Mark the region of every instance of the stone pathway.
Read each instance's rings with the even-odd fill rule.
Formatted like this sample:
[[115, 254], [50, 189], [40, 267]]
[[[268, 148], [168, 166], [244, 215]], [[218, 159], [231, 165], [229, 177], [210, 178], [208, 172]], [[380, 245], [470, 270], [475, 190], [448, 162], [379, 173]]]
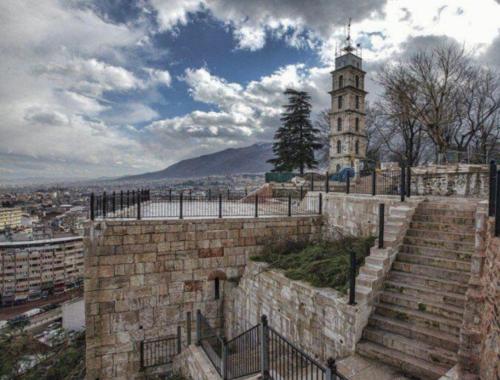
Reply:
[[410, 378], [406, 377], [397, 369], [386, 365], [378, 361], [373, 360], [355, 354], [338, 362], [337, 367], [339, 372], [350, 380], [411, 380]]

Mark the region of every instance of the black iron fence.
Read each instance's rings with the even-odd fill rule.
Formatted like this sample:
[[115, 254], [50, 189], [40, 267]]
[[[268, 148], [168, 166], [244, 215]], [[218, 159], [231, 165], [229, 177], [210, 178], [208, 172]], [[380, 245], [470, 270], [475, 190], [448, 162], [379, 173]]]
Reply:
[[496, 163], [493, 160], [490, 164], [489, 189], [489, 204], [488, 215], [495, 218], [495, 222], [494, 233], [496, 237], [500, 237], [500, 172]]
[[179, 326], [176, 334], [178, 335], [140, 342], [140, 360], [141, 368], [143, 369], [156, 366], [170, 364], [174, 356], [180, 353], [181, 349], [181, 331]]
[[193, 218], [256, 217], [312, 215], [322, 213], [322, 194], [311, 196], [291, 192], [286, 196], [275, 196], [264, 194], [249, 194], [239, 191], [225, 191], [216, 193], [209, 191], [196, 194], [190, 191], [180, 191], [152, 192], [148, 190], [134, 190], [134, 191], [106, 193], [96, 195], [92, 193], [90, 197], [90, 219], [133, 219], [176, 218], [180, 219], [187, 218]]
[[217, 334], [198, 309], [196, 318], [197, 343], [204, 351], [218, 372], [224, 380], [235, 379], [260, 373], [263, 379], [271, 379], [276, 378], [304, 380], [347, 380], [337, 371], [334, 359], [329, 359], [326, 365], [323, 365], [311, 357], [268, 325], [267, 316], [262, 316], [260, 323], [229, 341]]

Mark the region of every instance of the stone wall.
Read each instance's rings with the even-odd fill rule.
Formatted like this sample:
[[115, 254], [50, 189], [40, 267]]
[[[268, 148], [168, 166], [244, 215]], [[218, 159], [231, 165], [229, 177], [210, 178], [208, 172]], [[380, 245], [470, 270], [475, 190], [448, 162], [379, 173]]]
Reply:
[[461, 196], [487, 198], [489, 189], [489, 170], [487, 165], [475, 165], [458, 164], [454, 165], [435, 165], [424, 167], [412, 167], [411, 188], [412, 194], [417, 195], [456, 196]]
[[500, 238], [494, 236], [494, 218], [488, 218], [488, 201], [481, 201], [476, 212], [476, 244], [475, 251], [472, 257], [471, 276], [466, 294], [466, 300], [463, 323], [460, 334], [459, 364], [458, 371], [468, 371], [480, 374], [481, 379], [488, 380], [500, 379], [500, 252]]
[[481, 332], [482, 339], [480, 355], [481, 360], [480, 365], [480, 377], [484, 380], [489, 380], [500, 379], [500, 237], [493, 237], [494, 223], [493, 218], [489, 219], [488, 238], [488, 242], [486, 248], [484, 267], [482, 278], [482, 284], [484, 292], [484, 310], [482, 315]]
[[[174, 335], [178, 325], [182, 326], [182, 337], [186, 340], [186, 314], [201, 309], [203, 314], [214, 321], [222, 319], [220, 301], [215, 299], [213, 279], [228, 280], [239, 277], [243, 272], [249, 256], [257, 253], [268, 240], [281, 238], [294, 239], [311, 239], [320, 237], [323, 221], [321, 216], [310, 217], [189, 220], [158, 220], [94, 222], [86, 230], [85, 284], [86, 350], [87, 379], [134, 379], [144, 377], [140, 372], [140, 341]], [[227, 285], [231, 281], [222, 281], [222, 294]]]
[[[333, 235], [339, 233], [357, 236], [365, 236], [376, 235], [378, 230], [379, 208], [379, 203], [384, 203], [387, 214], [391, 205], [401, 204], [399, 196], [375, 196], [358, 194], [328, 193], [323, 193], [323, 212], [327, 218], [328, 232]], [[407, 202], [412, 202], [410, 197]]]
[[233, 289], [226, 301], [226, 332], [228, 337], [232, 337], [259, 323], [261, 314], [268, 315], [269, 325], [307, 352], [323, 362], [329, 357], [337, 358], [348, 355], [354, 351], [357, 335], [356, 331], [363, 329], [359, 324], [358, 306], [348, 306], [346, 296], [332, 289], [326, 288], [315, 288], [304, 282], [290, 280], [278, 271], [267, 269], [267, 264], [263, 263], [249, 262], [242, 278], [237, 288]]

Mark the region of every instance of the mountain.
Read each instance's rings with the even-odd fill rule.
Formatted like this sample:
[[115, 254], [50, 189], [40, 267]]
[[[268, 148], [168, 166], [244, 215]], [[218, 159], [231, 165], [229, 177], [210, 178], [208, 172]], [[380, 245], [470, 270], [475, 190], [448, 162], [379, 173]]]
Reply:
[[154, 180], [178, 178], [187, 178], [202, 177], [212, 175], [246, 174], [255, 173], [264, 173], [272, 169], [272, 165], [265, 161], [273, 158], [272, 143], [257, 143], [247, 147], [226, 149], [218, 152], [180, 161], [160, 171], [152, 172], [119, 178], [119, 180]]

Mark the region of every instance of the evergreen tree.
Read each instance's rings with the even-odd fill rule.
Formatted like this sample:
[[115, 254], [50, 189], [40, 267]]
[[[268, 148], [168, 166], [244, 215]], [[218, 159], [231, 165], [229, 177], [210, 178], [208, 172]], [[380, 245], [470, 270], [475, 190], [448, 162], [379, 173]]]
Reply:
[[273, 171], [293, 171], [297, 167], [302, 175], [306, 167], [310, 169], [316, 167], [318, 163], [315, 159], [314, 155], [314, 151], [322, 147], [319, 137], [319, 130], [314, 128], [310, 120], [311, 107], [310, 97], [305, 91], [297, 91], [293, 89], [286, 89], [284, 94], [288, 96], [288, 104], [284, 106], [284, 111], [281, 118], [282, 125], [277, 130], [274, 137], [275, 141], [273, 145], [273, 151], [276, 157], [268, 161], [274, 165]]

